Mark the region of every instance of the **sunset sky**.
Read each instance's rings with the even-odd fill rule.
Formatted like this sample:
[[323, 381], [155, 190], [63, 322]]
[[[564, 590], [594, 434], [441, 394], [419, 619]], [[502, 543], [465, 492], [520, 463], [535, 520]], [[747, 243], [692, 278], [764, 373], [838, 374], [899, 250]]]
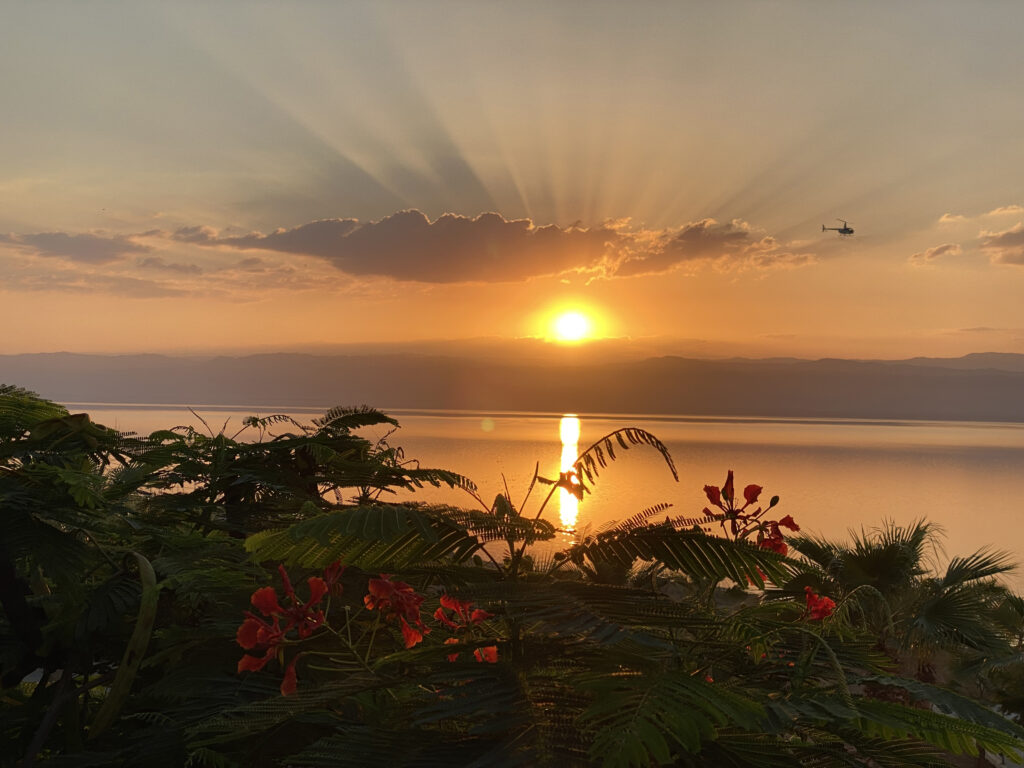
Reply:
[[[0, 301], [0, 352], [246, 352], [368, 342], [549, 336], [558, 312], [575, 310], [590, 320], [590, 333], [698, 356], [769, 355], [868, 357], [951, 356], [977, 351], [1024, 352], [1024, 62], [1019, 51], [1024, 5], [1016, 2], [259, 2], [54, 2], [6, 4], [0, 34]], [[839, 218], [856, 228], [852, 238], [820, 230]]]

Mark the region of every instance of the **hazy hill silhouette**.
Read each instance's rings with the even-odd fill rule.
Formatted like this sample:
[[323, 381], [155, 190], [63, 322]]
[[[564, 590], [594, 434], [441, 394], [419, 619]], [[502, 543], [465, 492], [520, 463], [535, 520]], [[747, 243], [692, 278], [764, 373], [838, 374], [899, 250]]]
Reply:
[[744, 416], [1024, 421], [1024, 355], [979, 354], [953, 359], [918, 358], [902, 361], [750, 359], [706, 360], [662, 356], [636, 361], [568, 363], [544, 362], [518, 363], [435, 355], [397, 354], [359, 355], [320, 355], [285, 353], [208, 357], [173, 357], [158, 355], [124, 355], [110, 356], [57, 353], [0, 356], [0, 382], [19, 385], [61, 402], [80, 402], [274, 406], [325, 406], [367, 403], [383, 408], [550, 411], [592, 413], [645, 413]]

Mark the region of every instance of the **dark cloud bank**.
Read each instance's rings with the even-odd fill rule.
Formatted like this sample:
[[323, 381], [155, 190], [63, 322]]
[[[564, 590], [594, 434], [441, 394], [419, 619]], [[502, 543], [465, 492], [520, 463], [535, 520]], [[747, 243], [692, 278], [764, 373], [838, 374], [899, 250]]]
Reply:
[[[790, 249], [771, 236], [757, 233], [740, 220], [723, 223], [709, 218], [668, 229], [635, 228], [627, 221], [613, 221], [590, 227], [538, 225], [528, 219], [507, 219], [494, 212], [471, 217], [448, 213], [432, 221], [419, 210], [402, 210], [375, 222], [347, 218], [325, 219], [269, 233], [224, 234], [205, 226], [187, 226], [170, 233], [157, 230], [134, 234], [48, 232], [29, 234], [0, 234], [0, 243], [40, 256], [54, 258], [85, 267], [131, 262], [142, 273], [184, 276], [206, 273], [209, 268], [193, 263], [174, 263], [157, 254], [162, 243], [220, 250], [273, 252], [321, 259], [350, 276], [380, 277], [422, 283], [496, 283], [576, 273], [592, 279], [652, 275], [706, 263], [723, 270], [767, 269], [802, 266], [816, 260], [813, 254]], [[240, 263], [245, 269], [259, 263], [258, 257], [252, 255]]]
[[497, 213], [484, 213], [473, 218], [447, 213], [432, 222], [419, 210], [404, 210], [373, 223], [351, 219], [325, 219], [268, 234], [254, 233], [241, 236], [221, 236], [206, 226], [182, 228], [171, 235], [177, 241], [211, 247], [265, 250], [323, 258], [347, 274], [432, 283], [499, 282], [576, 272], [597, 276], [616, 277], [660, 273], [697, 261], [716, 261], [725, 266], [760, 268], [801, 265], [813, 261], [814, 255], [790, 253], [771, 237], [756, 238], [742, 221], [722, 224], [710, 218], [669, 230], [631, 230], [620, 224], [605, 224], [591, 228], [539, 226], [527, 219], [506, 219]]

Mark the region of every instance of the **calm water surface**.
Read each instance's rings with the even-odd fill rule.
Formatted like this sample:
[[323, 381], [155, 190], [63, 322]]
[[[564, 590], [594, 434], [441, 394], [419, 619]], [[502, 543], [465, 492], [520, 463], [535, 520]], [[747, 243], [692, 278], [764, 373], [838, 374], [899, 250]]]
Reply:
[[[657, 450], [642, 444], [622, 453], [600, 475], [593, 490], [576, 509], [560, 509], [554, 499], [544, 515], [556, 523], [576, 512], [576, 528], [597, 527], [663, 502], [672, 504], [671, 515], [698, 515], [706, 502], [702, 489], [705, 484], [722, 485], [728, 469], [734, 470], [738, 489], [752, 482], [764, 486], [764, 496], [780, 495], [779, 515], [791, 514], [806, 531], [841, 538], [851, 529], [872, 528], [886, 518], [902, 524], [924, 517], [943, 526], [945, 551], [933, 553], [937, 564], [986, 546], [1007, 550], [1024, 562], [1024, 425], [998, 423], [603, 416], [579, 418], [578, 451], [612, 431], [629, 425], [650, 431], [666, 445], [680, 473], [677, 484]], [[471, 478], [488, 501], [507, 486], [515, 504], [520, 503], [538, 461], [541, 475], [556, 477], [572, 447], [563, 447], [563, 414], [429, 412], [389, 411], [403, 426], [388, 439], [422, 465], [454, 470]], [[145, 433], [179, 424], [202, 425], [186, 407], [140, 407], [82, 403], [68, 406], [112, 427]], [[213, 429], [234, 433], [245, 416], [278, 413], [280, 409], [210, 407], [196, 410]], [[473, 500], [461, 491], [428, 489], [413, 498], [471, 506]], [[306, 424], [323, 411], [291, 409], [286, 412]], [[526, 510], [533, 514], [543, 493], [536, 488]], [[375, 427], [361, 432], [372, 439], [385, 432]], [[1024, 586], [1023, 572], [1011, 580], [1019, 588]]]

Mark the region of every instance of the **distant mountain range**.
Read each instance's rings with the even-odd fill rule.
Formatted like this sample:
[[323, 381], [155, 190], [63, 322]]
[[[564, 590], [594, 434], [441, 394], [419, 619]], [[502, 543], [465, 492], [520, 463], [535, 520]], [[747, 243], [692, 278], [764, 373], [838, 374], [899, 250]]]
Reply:
[[545, 356], [525, 362], [489, 358], [405, 353], [324, 355], [284, 353], [207, 357], [176, 357], [160, 355], [88, 355], [65, 353], [0, 355], [0, 382], [22, 386], [59, 402], [129, 403], [287, 407], [369, 404], [386, 410], [401, 408], [599, 413], [679, 414], [733, 416], [967, 420], [1024, 422], [1024, 354], [982, 353], [956, 358], [916, 358], [898, 361], [823, 359], [696, 359], [673, 356], [603, 362], [599, 359]]

